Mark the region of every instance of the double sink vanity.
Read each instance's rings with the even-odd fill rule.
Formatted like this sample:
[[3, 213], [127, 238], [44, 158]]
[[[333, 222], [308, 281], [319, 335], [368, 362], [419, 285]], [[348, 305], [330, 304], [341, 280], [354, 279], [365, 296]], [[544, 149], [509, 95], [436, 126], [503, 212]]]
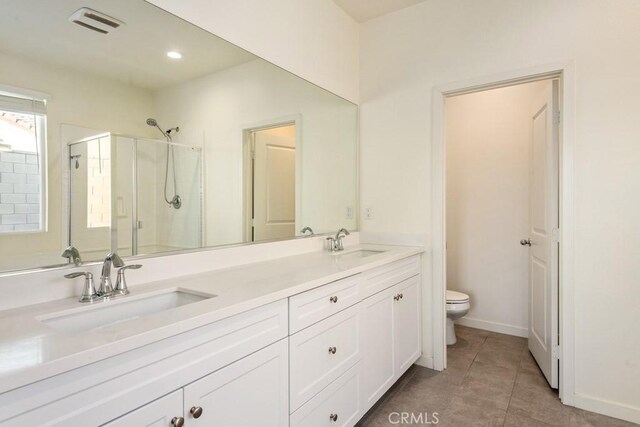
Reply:
[[337, 252], [318, 251], [144, 284], [134, 284], [129, 295], [86, 304], [79, 303], [77, 297], [0, 311], [3, 333], [0, 343], [0, 425], [97, 425], [120, 426], [152, 425], [163, 426], [197, 425], [248, 426], [352, 426], [421, 355], [421, 311], [420, 248], [391, 246], [360, 245]]

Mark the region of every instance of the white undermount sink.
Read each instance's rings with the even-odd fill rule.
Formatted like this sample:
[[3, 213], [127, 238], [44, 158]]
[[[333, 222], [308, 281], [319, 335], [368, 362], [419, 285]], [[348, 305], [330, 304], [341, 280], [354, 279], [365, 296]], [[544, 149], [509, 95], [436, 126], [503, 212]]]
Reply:
[[38, 320], [51, 327], [66, 332], [79, 332], [109, 327], [122, 322], [142, 317], [215, 297], [216, 295], [181, 289], [172, 289], [162, 292], [157, 292], [147, 296], [143, 295], [131, 295], [123, 297], [118, 297], [108, 301], [96, 303], [37, 317]]
[[360, 250], [356, 250], [348, 252], [341, 253], [337, 254], [341, 257], [347, 257], [364, 258], [370, 256], [379, 254], [384, 252], [386, 251], [378, 250], [366, 250], [362, 249]]

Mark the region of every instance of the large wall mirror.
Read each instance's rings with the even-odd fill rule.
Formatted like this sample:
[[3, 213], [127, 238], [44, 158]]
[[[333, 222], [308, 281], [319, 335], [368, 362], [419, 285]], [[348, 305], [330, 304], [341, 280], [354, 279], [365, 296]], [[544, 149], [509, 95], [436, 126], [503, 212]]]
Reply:
[[0, 272], [66, 264], [60, 253], [69, 245], [78, 249], [84, 261], [100, 260], [111, 250], [123, 256], [147, 255], [224, 245], [293, 238], [306, 226], [318, 233], [357, 228], [357, 106], [142, 0], [0, 0], [0, 253]]

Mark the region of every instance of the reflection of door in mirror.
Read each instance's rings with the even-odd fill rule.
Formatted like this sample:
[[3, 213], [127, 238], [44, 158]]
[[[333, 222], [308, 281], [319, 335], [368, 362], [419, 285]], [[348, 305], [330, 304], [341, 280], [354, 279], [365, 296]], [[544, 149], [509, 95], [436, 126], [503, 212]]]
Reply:
[[290, 238], [295, 237], [295, 166], [296, 148], [295, 144], [296, 134], [295, 124], [287, 124], [266, 128], [250, 130], [251, 156], [250, 156], [252, 176], [250, 188], [249, 200], [252, 215], [246, 216], [251, 223], [246, 225], [251, 231], [251, 241], [259, 241]]

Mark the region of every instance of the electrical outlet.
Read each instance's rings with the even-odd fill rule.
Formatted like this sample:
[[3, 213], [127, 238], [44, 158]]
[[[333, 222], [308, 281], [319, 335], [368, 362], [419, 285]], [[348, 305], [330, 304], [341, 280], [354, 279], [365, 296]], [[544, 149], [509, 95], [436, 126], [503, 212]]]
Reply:
[[354, 214], [354, 210], [352, 206], [347, 206], [346, 211], [346, 216], [345, 214], [346, 219], [353, 219]]
[[374, 213], [373, 208], [369, 207], [368, 207], [366, 208], [365, 209], [365, 218], [366, 220], [370, 220], [374, 218]]

